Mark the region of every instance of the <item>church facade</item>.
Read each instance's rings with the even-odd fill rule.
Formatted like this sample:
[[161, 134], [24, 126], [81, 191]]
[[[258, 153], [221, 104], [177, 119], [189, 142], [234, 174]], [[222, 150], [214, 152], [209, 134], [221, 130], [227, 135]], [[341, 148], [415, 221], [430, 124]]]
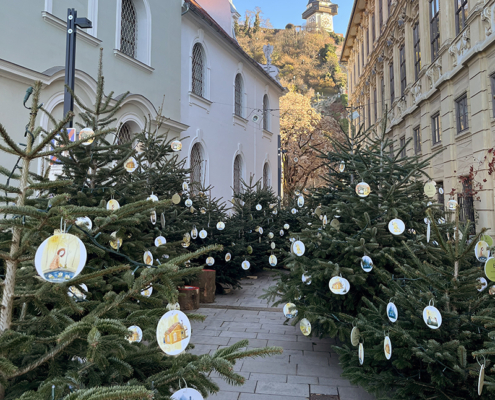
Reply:
[[318, 0], [309, 0], [305, 11], [302, 16], [306, 21], [306, 25], [308, 29], [314, 29], [322, 31], [334, 32], [333, 17], [338, 14], [338, 5], [334, 4], [330, 1]]

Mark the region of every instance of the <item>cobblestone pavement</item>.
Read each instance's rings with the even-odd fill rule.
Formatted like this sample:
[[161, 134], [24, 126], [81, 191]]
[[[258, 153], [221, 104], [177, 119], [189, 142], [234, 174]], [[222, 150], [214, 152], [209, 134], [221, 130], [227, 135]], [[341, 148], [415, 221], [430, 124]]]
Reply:
[[351, 385], [347, 380], [340, 377], [342, 370], [338, 362], [338, 355], [332, 351], [333, 339], [320, 339], [303, 336], [298, 326], [283, 325], [285, 319], [281, 308], [271, 308], [266, 301], [258, 298], [273, 282], [273, 274], [264, 271], [256, 280], [246, 279], [242, 281], [243, 288], [226, 295], [217, 295], [215, 303], [202, 305], [198, 312], [207, 316], [205, 322], [192, 322], [193, 333], [191, 341], [196, 347], [191, 352], [197, 354], [205, 354], [234, 343], [242, 339], [249, 339], [249, 347], [281, 346], [284, 350], [283, 354], [272, 357], [240, 360], [235, 366], [235, 370], [246, 378], [245, 385], [238, 387], [229, 385], [217, 376], [213, 378], [221, 389], [219, 393], [208, 398], [212, 400], [307, 400], [311, 394], [320, 394], [340, 396], [340, 400], [373, 400], [374, 398], [358, 387]]

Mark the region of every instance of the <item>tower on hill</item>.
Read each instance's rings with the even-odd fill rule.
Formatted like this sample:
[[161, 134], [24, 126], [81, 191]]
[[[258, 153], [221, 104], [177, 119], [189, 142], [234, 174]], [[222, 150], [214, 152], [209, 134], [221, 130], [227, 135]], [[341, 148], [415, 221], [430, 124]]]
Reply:
[[309, 0], [305, 11], [302, 16], [307, 22], [308, 29], [324, 30], [330, 32], [334, 32], [333, 23], [333, 16], [338, 15], [338, 5], [326, 0]]

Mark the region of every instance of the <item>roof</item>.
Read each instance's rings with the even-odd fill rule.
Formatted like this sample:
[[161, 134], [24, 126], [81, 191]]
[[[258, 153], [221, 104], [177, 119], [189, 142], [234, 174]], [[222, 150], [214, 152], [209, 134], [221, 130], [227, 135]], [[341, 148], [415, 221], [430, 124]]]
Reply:
[[[366, 4], [366, 0], [354, 0], [352, 11], [349, 21], [347, 31], [346, 33], [341, 55], [340, 62], [346, 62], [350, 55], [350, 49], [354, 44], [355, 38], [358, 31], [354, 32], [353, 28], [361, 24], [361, 12], [365, 10]], [[352, 46], [351, 43], [351, 38], [352, 40]]]
[[208, 13], [202, 6], [198, 4], [196, 0], [185, 0], [185, 3], [189, 5], [189, 10], [197, 16], [201, 18], [220, 34], [238, 53], [248, 61], [260, 72], [273, 83], [282, 91], [286, 90], [282, 85], [267, 72], [264, 68], [245, 52], [235, 39], [230, 36]]
[[182, 329], [183, 325], [178, 322], [175, 323], [169, 327], [165, 333], [165, 334], [169, 334], [174, 331], [177, 327], [180, 327]]

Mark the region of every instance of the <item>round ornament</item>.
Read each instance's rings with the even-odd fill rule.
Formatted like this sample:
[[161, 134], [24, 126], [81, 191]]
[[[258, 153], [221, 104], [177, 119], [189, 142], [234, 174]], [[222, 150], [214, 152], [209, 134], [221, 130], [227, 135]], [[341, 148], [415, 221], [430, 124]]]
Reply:
[[147, 288], [142, 290], [140, 294], [144, 297], [145, 297], [149, 298], [151, 295], [153, 291], [153, 287], [151, 286], [150, 286]]
[[150, 214], [150, 220], [153, 225], [155, 225], [157, 221], [157, 216], [156, 211], [152, 211]]
[[298, 190], [294, 190], [296, 191], [294, 192], [296, 196], [298, 196], [302, 193]]
[[487, 287], [488, 285], [487, 280], [483, 277], [481, 277], [477, 279], [477, 284], [481, 286], [480, 287], [478, 290], [480, 292], [484, 291]]
[[250, 262], [246, 260], [244, 261], [243, 261], [241, 265], [243, 270], [249, 270], [250, 266]]
[[123, 241], [121, 238], [117, 238], [117, 232], [113, 232], [110, 236], [111, 238], [109, 242], [111, 247], [116, 250], [118, 250], [122, 245]]
[[252, 254], [253, 253], [253, 249], [252, 246], [248, 246], [247, 249], [248, 254]]
[[371, 191], [370, 186], [366, 183], [364, 182], [360, 182], [362, 183], [357, 184], [355, 189], [356, 193], [359, 197], [366, 197], [369, 195]]
[[311, 280], [311, 276], [306, 274], [302, 274], [302, 282], [306, 284], [306, 285], [310, 285], [312, 281]]
[[151, 194], [147, 199], [147, 200], [151, 200], [153, 202], [158, 202], [159, 200], [157, 196], [153, 194]]
[[218, 230], [222, 231], [223, 230], [225, 229], [225, 223], [223, 222], [218, 222], [216, 226]]
[[390, 321], [394, 323], [398, 320], [398, 310], [395, 304], [391, 302], [389, 302], [386, 309], [387, 311], [387, 316]]
[[283, 235], [284, 237], [284, 232], [285, 234], [284, 230], [281, 230], [280, 233], [281, 238]]
[[495, 258], [488, 258], [486, 262], [485, 263], [484, 269], [486, 277], [490, 280], [490, 281], [495, 282]]
[[87, 295], [86, 294], [88, 291], [88, 287], [83, 283], [79, 284], [79, 285], [84, 291], [84, 292], [77, 286], [70, 286], [67, 293], [69, 297], [73, 298], [77, 301], [81, 301], [86, 299]]
[[283, 311], [285, 317], [290, 319], [296, 317], [298, 313], [295, 304], [291, 303], [288, 303], [284, 306]]
[[338, 276], [334, 276], [329, 282], [329, 287], [332, 293], [342, 295], [346, 294], [349, 290], [350, 286], [349, 282], [344, 278]]
[[297, 256], [301, 256], [304, 255], [305, 251], [305, 246], [303, 242], [298, 240], [293, 243], [292, 248], [293, 253], [297, 255]]
[[172, 196], [172, 200], [173, 204], [177, 205], [178, 204], [179, 204], [181, 200], [181, 196], [177, 193]]
[[364, 347], [362, 343], [359, 343], [358, 356], [360, 365], [363, 365], [364, 361]]
[[368, 256], [363, 256], [361, 260], [361, 265], [362, 269], [366, 272], [370, 272], [373, 268], [373, 263], [372, 259]]
[[166, 223], [166, 221], [164, 213], [162, 213], [161, 216], [161, 221], [162, 229], [165, 229]]
[[269, 260], [269, 265], [273, 267], [277, 265], [277, 261], [278, 261], [276, 256], [274, 255], [270, 255]]
[[87, 139], [83, 142], [81, 143], [86, 146], [87, 146], [93, 143], [95, 139], [94, 135], [95, 135], [93, 130], [90, 128], [83, 128], [79, 133], [79, 140], [82, 140]]
[[203, 206], [200, 210], [201, 214], [206, 214], [206, 210]]
[[227, 253], [225, 256], [225, 261], [228, 262], [231, 260], [231, 253]]
[[47, 281], [53, 283], [60, 283], [69, 281], [79, 275], [85, 266], [87, 258], [87, 252], [84, 243], [77, 237], [71, 234], [65, 233], [60, 233], [47, 238], [38, 248], [35, 255], [35, 264], [38, 274]]
[[435, 196], [436, 192], [436, 186], [435, 182], [429, 181], [424, 186], [424, 192], [427, 197], [432, 198]]
[[429, 305], [423, 311], [423, 317], [424, 321], [428, 327], [432, 329], [439, 329], [442, 323], [442, 317], [438, 309], [433, 306]]
[[191, 207], [193, 203], [191, 199], [187, 198], [189, 199], [186, 199], [185, 204], [187, 207]]
[[276, 248], [276, 244], [273, 242], [272, 241], [270, 247], [271, 245], [271, 249], [275, 249]]
[[483, 365], [481, 365], [480, 372], [479, 371], [478, 389], [478, 395], [480, 395], [481, 396], [484, 384], [485, 372], [485, 366]]
[[146, 251], [143, 256], [143, 260], [145, 264], [150, 265], [150, 266], [153, 265], [153, 256], [151, 252], [150, 251]]
[[431, 235], [431, 226], [430, 221], [428, 221], [427, 228], [427, 242], [429, 243]]
[[489, 247], [487, 243], [483, 241], [478, 241], [475, 247], [475, 255], [478, 261], [482, 262], [486, 262], [490, 255], [490, 252]]
[[351, 343], [354, 347], [355, 347], [359, 345], [360, 335], [360, 331], [358, 327], [353, 327], [351, 331], [351, 337], [350, 335]]
[[439, 218], [437, 222], [439, 223], [437, 224], [445, 224], [446, 222], [445, 218], [441, 217], [443, 218]]
[[304, 336], [309, 336], [311, 333], [311, 324], [308, 319], [304, 318], [300, 321], [300, 329]]
[[178, 391], [173, 394], [171, 398], [173, 400], [204, 400], [204, 399], [200, 393], [196, 390], [191, 388], [186, 388]]
[[135, 158], [133, 157], [131, 157], [125, 162], [124, 167], [127, 172], [131, 173], [135, 171], [137, 169], [138, 165], [138, 164]]
[[259, 227], [255, 230], [261, 235], [262, 235], [264, 231], [262, 227]]
[[114, 199], [112, 199], [107, 202], [107, 207], [106, 205], [107, 210], [112, 211], [118, 210], [120, 207], [120, 205], [118, 201]]
[[448, 205], [448, 209], [451, 211], [455, 211], [457, 209], [458, 205], [457, 201], [453, 200], [449, 200], [447, 204]]
[[489, 290], [489, 294], [492, 296], [495, 295], [495, 285], [494, 285], [492, 286], [491, 286]]
[[203, 229], [203, 231], [202, 229], [199, 233], [199, 237], [202, 239], [205, 239], [207, 236], [207, 231]]
[[284, 224], [284, 228], [285, 230], [289, 230], [290, 226], [289, 224]]
[[158, 247], [162, 245], [166, 244], [166, 238], [162, 236], [159, 236], [155, 239], [154, 243], [156, 247]]
[[493, 240], [491, 236], [489, 235], [482, 235], [480, 238], [481, 241], [483, 241], [487, 243], [489, 247], [492, 247], [493, 245]]
[[339, 163], [339, 168], [338, 168], [340, 173], [344, 172], [345, 170], [346, 165], [344, 161], [341, 161], [340, 165]]
[[296, 210], [298, 209], [293, 208], [292, 207], [291, 212], [294, 216], [298, 211]]
[[183, 191], [187, 191], [189, 190], [189, 186], [187, 182], [183, 182], [182, 185], [182, 189]]
[[214, 258], [210, 256], [210, 258], [209, 256], [206, 260], [207, 265], [209, 266], [213, 266], [215, 262]]
[[299, 207], [303, 207], [305, 202], [304, 199], [304, 198], [302, 195], [298, 197], [297, 204]]
[[159, 321], [158, 324], [156, 333], [157, 337], [157, 341], [160, 347], [166, 354], [174, 356], [183, 352], [189, 343], [191, 332], [191, 326], [187, 315], [180, 311], [176, 310], [172, 310], [164, 314]]
[[87, 230], [91, 230], [92, 228], [92, 222], [90, 218], [88, 217], [80, 217], [76, 219], [75, 224], [80, 227], [86, 228]]
[[182, 148], [182, 143], [180, 141], [176, 140], [171, 143], [171, 149], [175, 152], [180, 151]]
[[257, 204], [256, 206], [256, 210], [259, 211], [263, 210], [262, 209], [262, 205], [261, 204]]
[[405, 230], [405, 225], [403, 221], [399, 219], [394, 219], [390, 221], [388, 227], [389, 231], [394, 235], [398, 235], [402, 234]]
[[269, 232], [268, 234], [268, 238], [271, 239], [273, 239], [274, 235], [273, 232]]
[[277, 215], [278, 214], [278, 210], [276, 209], [272, 211], [273, 216], [274, 215]]
[[133, 325], [135, 326], [128, 327], [129, 335], [127, 339], [130, 343], [140, 343], [142, 339], [143, 335], [142, 329], [138, 326]]
[[392, 345], [389, 336], [386, 336], [384, 340], [384, 349], [385, 357], [388, 359], [386, 360], [390, 360], [392, 355]]
[[331, 220], [330, 225], [333, 228], [338, 230], [340, 227], [340, 222], [335, 218]]
[[198, 236], [198, 231], [196, 227], [194, 225], [193, 229], [192, 229], [190, 234], [192, 239], [196, 239]]
[[439, 194], [443, 195], [444, 194], [444, 190], [441, 186], [438, 190]]

